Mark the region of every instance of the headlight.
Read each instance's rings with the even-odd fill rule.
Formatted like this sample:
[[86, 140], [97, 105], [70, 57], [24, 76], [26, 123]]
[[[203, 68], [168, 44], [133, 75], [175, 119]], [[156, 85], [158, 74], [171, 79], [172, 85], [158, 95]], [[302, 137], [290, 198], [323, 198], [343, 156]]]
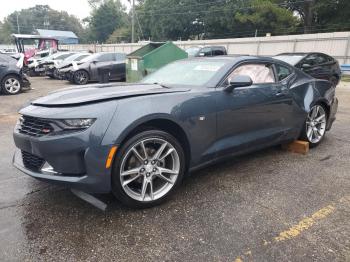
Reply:
[[95, 119], [91, 118], [84, 118], [80, 119], [73, 119], [55, 120], [54, 123], [56, 123], [61, 129], [66, 130], [84, 130], [90, 127], [95, 121]]
[[89, 118], [85, 119], [69, 119], [61, 120], [60, 122], [64, 124], [66, 129], [85, 129], [89, 127], [94, 123], [95, 119]]
[[50, 125], [52, 128], [52, 130], [48, 130], [47, 134], [51, 136], [56, 135], [60, 135], [81, 131], [83, 131], [87, 129], [94, 123], [96, 119], [90, 118], [84, 118], [80, 119], [70, 119], [54, 120], [50, 120]]
[[52, 119], [40, 118], [22, 115], [19, 119], [16, 125], [15, 129], [21, 133], [39, 137], [42, 136], [47, 136], [62, 135], [76, 132], [83, 131], [89, 128], [95, 122], [96, 118], [89, 118], [67, 119]]

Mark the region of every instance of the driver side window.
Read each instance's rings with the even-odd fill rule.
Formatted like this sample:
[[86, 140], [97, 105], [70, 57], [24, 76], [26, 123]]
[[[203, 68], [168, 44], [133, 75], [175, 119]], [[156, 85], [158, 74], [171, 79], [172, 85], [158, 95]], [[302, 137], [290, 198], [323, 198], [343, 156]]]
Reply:
[[275, 79], [273, 69], [271, 65], [265, 64], [244, 64], [235, 69], [228, 77], [226, 81], [225, 85], [228, 85], [234, 76], [240, 75], [244, 75], [249, 76], [252, 80], [254, 85], [255, 84], [275, 83]]

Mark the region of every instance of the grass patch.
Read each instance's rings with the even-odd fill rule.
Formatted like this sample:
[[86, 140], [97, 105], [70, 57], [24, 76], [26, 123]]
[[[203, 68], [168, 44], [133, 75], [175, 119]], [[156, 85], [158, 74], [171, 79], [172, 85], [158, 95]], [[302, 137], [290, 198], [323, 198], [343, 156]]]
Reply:
[[348, 82], [350, 82], [350, 75], [343, 75], [341, 79], [341, 81]]

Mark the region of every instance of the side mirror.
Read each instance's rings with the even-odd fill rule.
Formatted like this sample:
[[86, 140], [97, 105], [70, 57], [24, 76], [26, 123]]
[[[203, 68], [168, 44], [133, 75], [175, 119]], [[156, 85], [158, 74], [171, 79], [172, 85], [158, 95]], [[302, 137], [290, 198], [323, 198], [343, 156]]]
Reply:
[[247, 87], [252, 85], [253, 83], [252, 79], [249, 76], [245, 75], [236, 75], [230, 80], [229, 84], [225, 89], [225, 91], [230, 92], [234, 89], [240, 87]]

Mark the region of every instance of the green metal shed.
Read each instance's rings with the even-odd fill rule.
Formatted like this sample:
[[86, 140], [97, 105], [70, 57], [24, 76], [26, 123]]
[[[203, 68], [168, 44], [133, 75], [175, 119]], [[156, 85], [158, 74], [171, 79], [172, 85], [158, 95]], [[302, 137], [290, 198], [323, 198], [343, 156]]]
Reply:
[[150, 43], [131, 53], [127, 55], [126, 76], [127, 82], [136, 82], [140, 80], [147, 75], [155, 71], [161, 67], [171, 62], [178, 60], [187, 58], [188, 56], [186, 52], [171, 42], [165, 42], [157, 43], [153, 42], [155, 43]]

